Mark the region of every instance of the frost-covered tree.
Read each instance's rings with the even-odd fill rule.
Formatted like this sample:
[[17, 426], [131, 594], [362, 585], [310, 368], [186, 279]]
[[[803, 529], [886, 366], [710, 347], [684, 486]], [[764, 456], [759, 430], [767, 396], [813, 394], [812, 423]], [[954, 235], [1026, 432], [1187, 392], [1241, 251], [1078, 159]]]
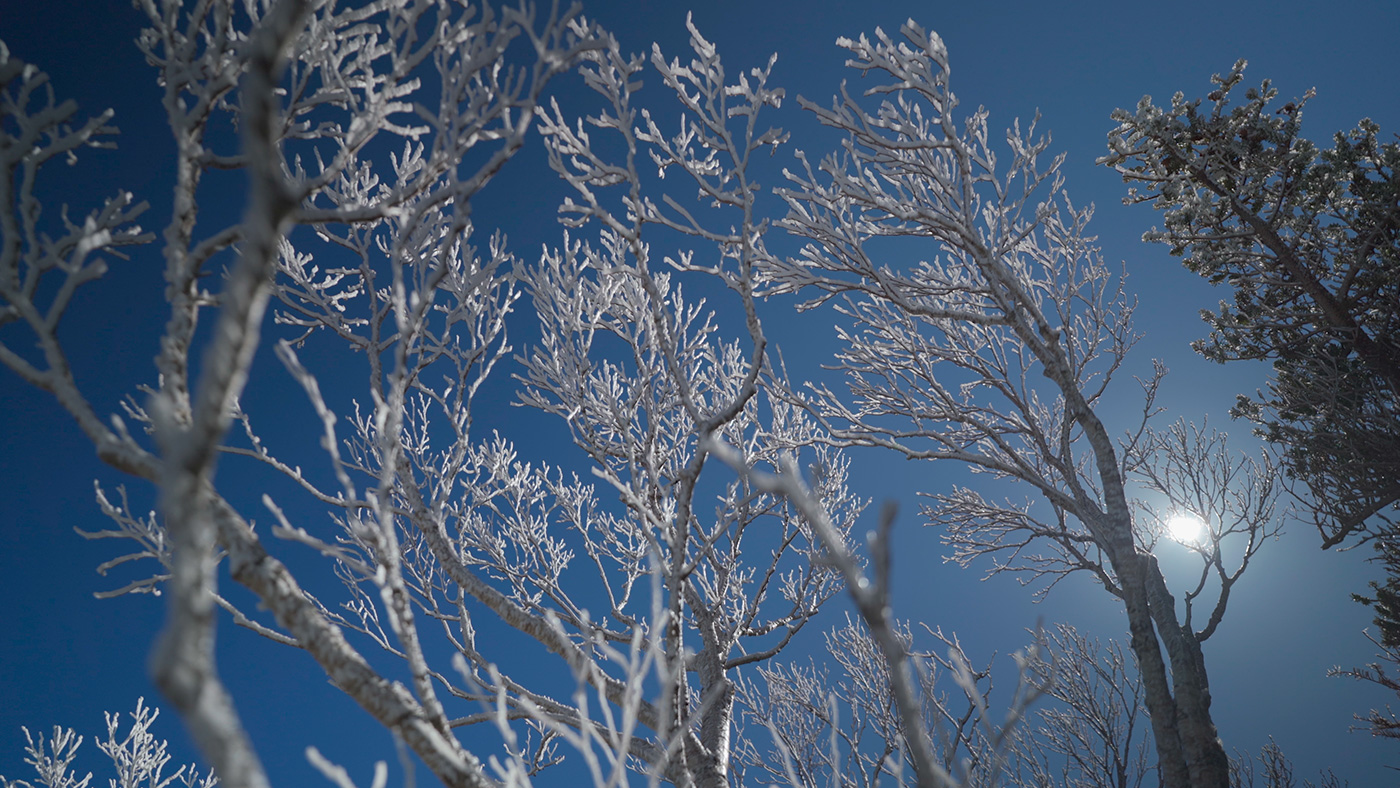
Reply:
[[[847, 135], [840, 149], [815, 165], [803, 157], [782, 193], [791, 208], [782, 226], [809, 242], [797, 258], [771, 261], [763, 271], [772, 292], [813, 292], [808, 308], [832, 301], [844, 319], [836, 365], [847, 377], [849, 397], [817, 384], [789, 396], [819, 420], [833, 445], [882, 447], [912, 459], [955, 460], [1031, 493], [1024, 503], [987, 497], [983, 489], [928, 490], [927, 521], [943, 528], [956, 561], [992, 556], [993, 570], [1055, 581], [1085, 571], [1123, 603], [1155, 743], [1163, 786], [1227, 786], [1228, 760], [1209, 713], [1212, 700], [1202, 647], [1223, 618], [1231, 589], [1273, 527], [1274, 477], [1267, 464], [1228, 453], [1221, 435], [1181, 426], [1160, 432], [1150, 427], [1158, 375], [1145, 382], [1141, 421], [1116, 441], [1099, 410], [1136, 337], [1131, 325], [1133, 303], [1086, 233], [1091, 211], [1071, 205], [1057, 173], [1062, 158], [1043, 161], [1049, 142], [1017, 124], [1007, 133], [1005, 147], [992, 143], [986, 109], [959, 118], [949, 83], [949, 60], [942, 40], [910, 21], [894, 36], [840, 40], [852, 67], [874, 82], [860, 98], [843, 91], [831, 106], [803, 103], [822, 123]], [[1151, 552], [1171, 512], [1194, 514], [1208, 524], [1206, 534], [1189, 545], [1203, 562], [1200, 583], [1176, 597]], [[1159, 515], [1134, 516], [1135, 480], [1170, 503]], [[915, 247], [903, 238], [927, 241], [917, 262], [900, 263]]]
[[[138, 698], [135, 709], [131, 714], [131, 727], [120, 737], [121, 715], [114, 713], [106, 714], [107, 739], [97, 742], [98, 749], [111, 760], [115, 776], [107, 781], [114, 788], [213, 788], [220, 782], [212, 771], [201, 776], [194, 764], [182, 765], [170, 772], [165, 771], [173, 757], [167, 752], [167, 741], [156, 738], [150, 729], [160, 715], [159, 710], [144, 705], [144, 699]], [[73, 765], [84, 738], [72, 729], [55, 726], [47, 742], [42, 732], [35, 738], [26, 727], [22, 730], [27, 742], [25, 762], [35, 770], [38, 784], [47, 788], [88, 788], [93, 776], [91, 772], [79, 777]], [[10, 780], [0, 775], [0, 788], [34, 788], [32, 783], [21, 779]]]
[[[0, 359], [22, 378], [56, 396], [112, 467], [154, 484], [159, 516], [143, 519], [103, 498], [103, 510], [165, 571], [129, 590], [169, 590], [169, 621], [153, 655], [154, 676], [228, 786], [262, 786], [268, 781], [215, 670], [212, 650], [215, 607], [228, 608], [239, 623], [304, 651], [369, 714], [387, 727], [448, 786], [492, 784], [483, 764], [457, 740], [438, 693], [446, 692], [444, 673], [428, 668], [418, 629], [440, 609], [423, 603], [441, 575], [468, 566], [470, 523], [454, 520], [461, 474], [495, 472], [499, 488], [513, 483], [506, 458], [464, 440], [422, 468], [430, 450], [413, 431], [415, 414], [435, 403], [465, 425], [478, 374], [502, 354], [501, 320], [510, 303], [508, 254], [496, 243], [479, 253], [471, 243], [470, 202], [522, 145], [545, 85], [598, 40], [572, 13], [540, 17], [529, 7], [501, 11], [448, 2], [379, 2], [346, 8], [329, 2], [138, 2], [150, 24], [137, 43], [156, 70], [176, 148], [173, 210], [163, 233], [164, 285], [170, 312], [146, 399], [130, 401], [126, 418], [101, 418], [76, 385], [58, 329], [75, 289], [93, 284], [125, 246], [152, 239], [132, 224], [145, 205], [121, 193], [77, 223], [45, 213], [33, 189], [39, 170], [54, 158], [109, 145], [108, 113], [79, 125], [72, 102], [59, 102], [36, 67], [4, 57], [4, 242], [0, 257], [0, 322], [6, 330]], [[349, 436], [339, 434], [334, 407], [286, 341], [279, 354], [325, 427], [326, 472], [319, 479], [280, 461], [239, 405], [261, 334], [268, 300], [275, 295], [300, 344], [318, 327], [360, 353], [370, 385]], [[325, 549], [356, 593], [333, 609], [308, 593], [214, 480], [215, 464], [238, 454], [289, 477], [334, 514], [313, 535], [267, 498], [284, 535]], [[213, 198], [201, 182], [210, 169], [242, 169], [248, 176], [242, 220], [210, 227], [199, 205]], [[472, 589], [545, 639], [558, 636], [553, 622], [522, 608], [481, 575], [458, 572], [458, 609]], [[347, 635], [359, 629], [405, 662], [412, 689], [376, 671]], [[222, 557], [233, 580], [249, 589], [268, 613], [245, 615], [218, 593], [217, 564]], [[211, 339], [195, 354], [197, 326], [217, 309]], [[419, 562], [434, 551], [445, 561], [424, 577]], [[309, 251], [319, 246], [338, 262], [320, 268]], [[584, 646], [559, 640], [555, 648], [577, 659]], [[241, 446], [228, 432], [236, 423], [247, 437]]]
[[[750, 733], [740, 753], [741, 760], [765, 782], [794, 782], [806, 785], [927, 785], [912, 754], [915, 744], [908, 739], [889, 663], [877, 639], [863, 623], [849, 618], [845, 624], [825, 634], [826, 660], [759, 668], [759, 680], [744, 684], [742, 691]], [[1014, 656], [1020, 670], [1014, 697], [1007, 712], [992, 707], [992, 665], [976, 669], [959, 641], [938, 630], [927, 630], [935, 646], [928, 650], [915, 649], [913, 633], [903, 623], [892, 628], [914, 667], [913, 693], [922, 731], [927, 731], [936, 762], [948, 772], [948, 778], [964, 786], [1014, 785], [1015, 751], [1021, 731], [1021, 714], [1053, 684], [1050, 676], [1035, 671], [1043, 665], [1039, 642]]]
[[1241, 59], [1228, 74], [1213, 76], [1214, 88], [1203, 101], [1177, 93], [1165, 108], [1144, 97], [1135, 110], [1117, 110], [1105, 165], [1114, 167], [1131, 187], [1126, 203], [1147, 202], [1164, 212], [1164, 229], [1148, 231], [1143, 240], [1167, 244], [1192, 272], [1233, 291], [1216, 312], [1202, 313], [1212, 333], [1194, 345], [1206, 358], [1219, 362], [1244, 359], [1272, 361], [1273, 377], [1258, 397], [1241, 396], [1235, 413], [1256, 423], [1265, 438], [1280, 448], [1288, 474], [1302, 485], [1325, 547], [1340, 544], [1353, 535], [1394, 529], [1392, 512], [1400, 494], [1400, 248], [1400, 144], [1385, 141], [1375, 123], [1363, 119], [1354, 130], [1334, 135], [1333, 148], [1324, 150], [1301, 134], [1304, 108], [1312, 92], [1275, 108], [1279, 93], [1268, 80], [1238, 96], [1246, 63]]
[[[806, 414], [782, 397], [755, 303], [755, 268], [768, 230], [749, 163], [786, 139], [759, 119], [783, 94], [767, 85], [769, 66], [729, 79], [713, 47], [693, 28], [691, 61], [623, 56], [616, 42], [578, 15], [438, 0], [140, 2], [149, 26], [138, 42], [162, 85], [177, 156], [173, 211], [159, 240], [170, 312], [151, 379], [134, 385], [121, 417], [102, 418], [77, 384], [58, 328], [75, 291], [100, 281], [109, 259], [156, 239], [134, 224], [146, 206], [124, 192], [76, 223], [46, 211], [33, 186], [47, 162], [110, 146], [109, 113], [80, 124], [73, 103], [56, 100], [41, 71], [0, 51], [4, 240], [0, 260], [0, 362], [68, 410], [110, 467], [148, 483], [157, 511], [140, 517], [125, 486], [97, 496], [113, 526], [88, 536], [131, 540], [136, 548], [99, 569], [152, 558], [160, 567], [105, 595], [166, 592], [171, 615], [153, 655], [153, 673], [227, 786], [270, 784], [215, 668], [212, 636], [220, 609], [241, 627], [300, 651], [447, 786], [521, 785], [567, 756], [597, 784], [728, 785], [732, 780], [738, 670], [774, 658], [846, 582], [894, 674], [908, 672], [888, 615], [888, 584], [868, 584], [846, 536], [864, 504], [846, 489], [846, 464]], [[560, 210], [570, 233], [532, 264], [514, 257], [503, 234], [477, 228], [471, 209], [534, 129], [539, 128], [568, 197]], [[539, 338], [517, 359], [518, 403], [561, 418], [596, 480], [586, 482], [557, 459], [525, 460], [508, 437], [478, 427], [473, 414], [490, 372], [510, 360], [505, 321], [524, 303], [539, 321]], [[262, 384], [293, 390], [320, 432], [319, 449], [287, 445], [242, 394]], [[200, 207], [218, 198], [204, 178], [212, 168], [247, 173], [244, 214], [226, 226]], [[543, 100], [550, 80], [575, 68], [603, 106], [584, 121]], [[641, 71], [650, 69], [684, 113], [669, 129], [633, 104]], [[719, 282], [742, 314], [734, 335], [686, 285]], [[914, 759], [925, 785], [953, 785], [924, 747]], [[522, 639], [561, 669], [521, 675]], [[309, 552], [321, 558], [325, 576], [295, 575], [285, 558]], [[300, 492], [301, 500], [244, 493], [261, 478]], [[264, 331], [273, 334], [280, 371], [254, 365]], [[221, 589], [221, 567], [257, 601], [249, 607]], [[353, 785], [346, 773], [313, 753], [312, 762], [338, 786]], [[664, 190], [641, 175], [652, 166], [671, 176]], [[271, 514], [271, 531], [252, 529], [257, 512]]]
[[[1050, 633], [1036, 632], [1030, 647], [1012, 656], [1019, 676], [1009, 711], [993, 706], [994, 668], [990, 663], [977, 670], [958, 639], [924, 626], [933, 648], [915, 650], [913, 633], [903, 626], [896, 630], [916, 663], [918, 710], [942, 761], [950, 766], [963, 785], [1026, 788], [1138, 788], [1150, 775], [1141, 684], [1131, 659], [1116, 642], [1106, 646], [1061, 623]], [[746, 719], [775, 733], [772, 745], [751, 734], [742, 753], [744, 762], [777, 780], [796, 774], [801, 783], [864, 786], [917, 784], [916, 775], [903, 756], [910, 748], [897, 709], [892, 678], [878, 646], [864, 626], [851, 620], [826, 636], [827, 661], [762, 668], [762, 681], [745, 685]], [[1022, 716], [1033, 703], [1035, 712]]]
[[1131, 653], [1126, 654], [1118, 642], [1103, 644], [1082, 634], [1069, 625], [1060, 624], [1049, 637], [1046, 652], [1051, 656], [1034, 666], [1046, 679], [1053, 702], [1037, 712], [1033, 726], [1017, 735], [1020, 758], [1015, 776], [1017, 786], [1059, 785], [1088, 788], [1139, 788], [1150, 773], [1144, 728], [1147, 724], [1142, 688]]
[[[849, 536], [866, 503], [848, 489], [843, 446], [882, 446], [917, 458], [954, 459], [1031, 486], [1038, 506], [995, 503], [966, 488], [935, 493], [925, 515], [945, 526], [957, 560], [1010, 553], [997, 569], [1057, 579], [1084, 569], [1124, 602], [1164, 786], [1224, 786], [1228, 767], [1213, 727], [1201, 643], [1217, 629], [1230, 592], [1270, 527], [1273, 477], [1202, 429], [1148, 429], [1155, 379], [1148, 382], [1142, 422], [1116, 443], [1094, 410], [1132, 342], [1131, 304], [1084, 232], [1089, 212], [1070, 207], [1038, 140], [1013, 132], [1011, 167], [998, 170], [984, 111], [956, 124], [943, 43], [910, 22], [903, 41], [844, 41], [856, 68], [894, 76], [873, 114], [849, 96], [816, 118], [851, 135], [843, 154], [794, 176], [776, 195], [757, 181], [758, 161], [788, 140], [765, 120], [785, 95], [769, 83], [773, 62], [734, 76], [693, 26], [690, 57], [624, 56], [617, 42], [577, 13], [439, 0], [139, 0], [149, 26], [137, 43], [156, 70], [176, 150], [173, 208], [158, 242], [169, 314], [150, 376], [133, 382], [122, 416], [102, 417], [77, 383], [59, 327], [77, 289], [96, 288], [109, 260], [157, 239], [134, 224], [146, 205], [123, 192], [77, 221], [40, 203], [34, 183], [47, 163], [110, 146], [109, 113], [82, 123], [36, 68], [0, 52], [0, 362], [69, 412], [106, 463], [144, 486], [97, 493], [111, 527], [89, 534], [136, 544], [101, 570], [148, 558], [160, 566], [111, 593], [165, 593], [171, 613], [151, 660], [156, 679], [227, 786], [262, 788], [270, 783], [215, 668], [213, 630], [220, 615], [309, 659], [447, 787], [525, 785], [566, 758], [595, 785], [728, 786], [760, 773], [805, 787], [848, 772], [922, 786], [1002, 785], [1066, 756], [1078, 737], [1099, 736], [1113, 757], [1055, 773], [1067, 783], [1092, 772], [1126, 785], [1136, 713], [1128, 695], [1097, 706], [1099, 678], [1124, 674], [1077, 640], [1060, 643], [1082, 675], [1023, 655], [1013, 700], [994, 713], [987, 682], [950, 635], [936, 652], [919, 652], [891, 608], [889, 510], [862, 552]], [[762, 328], [762, 288], [843, 295], [851, 398], [787, 382]], [[562, 191], [563, 239], [527, 261], [472, 212], [536, 129]], [[844, 586], [860, 620], [830, 635], [846, 684], [773, 661]], [[529, 458], [508, 434], [479, 426], [484, 396], [514, 381], [513, 402], [555, 419], [575, 445]], [[1181, 616], [1151, 553], [1168, 517], [1185, 510], [1204, 518], [1200, 583], [1183, 594]], [[909, 269], [874, 263], [870, 242], [889, 235], [935, 238], [944, 257]], [[210, 170], [243, 171], [242, 217], [226, 223], [200, 207], [231, 196], [205, 181]], [[1039, 745], [1020, 737], [1030, 701], [1054, 691], [1070, 716], [1044, 719]], [[294, 406], [313, 418], [318, 446], [292, 445], [272, 424]], [[561, 74], [575, 73], [595, 103], [582, 116], [547, 92]], [[513, 312], [528, 312], [539, 332], [514, 353], [505, 328]], [[769, 251], [775, 226], [811, 242], [797, 261]], [[1129, 477], [1171, 503], [1133, 516]], [[655, 113], [639, 102], [644, 73], [671, 110]], [[273, 414], [244, 393], [266, 385], [282, 393]], [[353, 788], [344, 770], [310, 754], [328, 780]], [[254, 363], [267, 332], [280, 366]], [[520, 645], [558, 669], [524, 668]], [[139, 517], [132, 495], [155, 498], [155, 513]], [[848, 744], [819, 751], [812, 730]]]
[[[1231, 788], [1297, 788], [1292, 762], [1284, 754], [1279, 746], [1271, 739], [1261, 750], [1257, 758], [1252, 758], [1247, 754], [1237, 752], [1237, 757], [1231, 759]], [[1332, 771], [1328, 770], [1321, 773], [1317, 782], [1306, 779], [1302, 781], [1302, 788], [1346, 788], [1344, 784]]]
[[[1394, 693], [1400, 688], [1381, 663], [1398, 664], [1400, 567], [1395, 513], [1400, 497], [1400, 186], [1400, 143], [1383, 141], [1378, 125], [1363, 119], [1355, 129], [1334, 136], [1332, 149], [1323, 149], [1302, 135], [1303, 112], [1312, 92], [1276, 107], [1279, 92], [1268, 80], [1240, 91], [1246, 64], [1242, 59], [1226, 74], [1213, 76], [1214, 89], [1202, 100], [1175, 93], [1169, 106], [1159, 107], [1145, 96], [1133, 112], [1119, 109], [1104, 164], [1114, 167], [1131, 187], [1125, 203], [1149, 202], [1163, 212], [1164, 229], [1146, 232], [1144, 240], [1167, 244], [1191, 271], [1233, 291], [1216, 312], [1202, 312], [1211, 334], [1193, 345], [1204, 357], [1221, 363], [1242, 359], [1271, 361], [1272, 375], [1257, 396], [1241, 395], [1233, 414], [1255, 423], [1258, 433], [1278, 448], [1285, 471], [1319, 530], [1323, 547], [1372, 539], [1389, 578], [1367, 597], [1353, 595], [1376, 610], [1378, 663], [1340, 673], [1373, 682]], [[1373, 734], [1394, 737], [1398, 726], [1390, 712], [1374, 710], [1362, 718]]]

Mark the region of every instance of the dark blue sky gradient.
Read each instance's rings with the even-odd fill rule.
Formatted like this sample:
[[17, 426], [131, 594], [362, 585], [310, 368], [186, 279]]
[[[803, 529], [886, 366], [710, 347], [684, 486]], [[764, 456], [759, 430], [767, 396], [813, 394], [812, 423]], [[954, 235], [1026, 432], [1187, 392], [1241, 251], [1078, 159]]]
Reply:
[[[1161, 104], [1177, 89], [1197, 97], [1240, 56], [1251, 60], [1246, 83], [1270, 77], [1286, 97], [1316, 86], [1304, 130], [1319, 143], [1367, 116], [1389, 134], [1399, 130], [1400, 4], [1389, 2], [1082, 3], [1010, 2], [720, 2], [694, 9], [695, 23], [718, 47], [732, 74], [780, 55], [772, 81], [787, 88], [789, 100], [773, 121], [793, 131], [793, 144], [779, 153], [774, 166], [788, 165], [793, 146], [822, 154], [832, 142], [795, 104], [798, 94], [826, 104], [848, 72], [833, 41], [881, 26], [892, 33], [909, 16], [944, 36], [963, 111], [987, 105], [995, 129], [1041, 112], [1040, 126], [1069, 157], [1064, 169], [1071, 198], [1099, 206], [1095, 226], [1107, 259], [1125, 262], [1143, 334], [1132, 369], [1145, 374], [1155, 356], [1172, 367], [1159, 401], [1175, 417], [1203, 418], [1244, 438], [1247, 430], [1226, 417], [1235, 394], [1262, 386], [1261, 367], [1211, 365], [1193, 356], [1186, 343], [1204, 333], [1196, 312], [1221, 298], [1158, 248], [1138, 239], [1158, 219], [1149, 208], [1119, 205], [1124, 188], [1115, 174], [1092, 163], [1104, 149], [1110, 111], [1152, 93]], [[0, 775], [28, 779], [19, 725], [45, 731], [58, 722], [90, 736], [102, 731], [102, 710], [130, 711], [138, 695], [161, 704], [145, 676], [144, 661], [163, 614], [161, 600], [142, 595], [98, 602], [91, 594], [123, 584], [126, 574], [101, 579], [92, 568], [116, 555], [117, 543], [83, 541], [72, 530], [106, 527], [93, 501], [93, 479], [112, 492], [123, 480], [97, 462], [90, 444], [50, 398], [0, 369], [0, 703]], [[1256, 751], [1272, 735], [1306, 778], [1329, 766], [1354, 786], [1393, 784], [1397, 746], [1348, 731], [1351, 715], [1387, 700], [1370, 687], [1323, 676], [1328, 666], [1362, 664], [1374, 650], [1361, 634], [1370, 617], [1347, 597], [1379, 574], [1362, 553], [1322, 553], [1309, 526], [1294, 522], [1280, 541], [1267, 545], [1236, 589], [1224, 625], [1205, 646], [1220, 731], [1228, 747]], [[120, 150], [84, 153], [78, 167], [50, 166], [45, 192], [81, 212], [121, 187], [152, 203], [141, 224], [159, 232], [170, 212], [171, 147], [153, 75], [132, 43], [142, 19], [126, 0], [0, 0], [0, 35], [15, 55], [49, 72], [59, 98], [75, 98], [85, 115], [116, 107]], [[1070, 622], [1100, 637], [1122, 637], [1123, 617], [1114, 601], [1085, 578], [1069, 579], [1037, 607], [1010, 577], [980, 581], [981, 572], [943, 564], [937, 533], [917, 526], [915, 491], [936, 491], [964, 478], [963, 471], [860, 452], [854, 462], [857, 494], [902, 502], [896, 557], [897, 615], [957, 632], [974, 660], [1017, 649], [1036, 620]], [[366, 783], [374, 760], [396, 761], [392, 740], [326, 680], [310, 658], [224, 624], [220, 631], [220, 666], [276, 784], [327, 784], [305, 764], [301, 751], [312, 744]], [[82, 291], [62, 330], [80, 383], [100, 413], [117, 412], [120, 399], [154, 377], [151, 361], [165, 316], [158, 245], [111, 262], [108, 278]], [[528, 261], [561, 237], [552, 217], [560, 195], [537, 144], [507, 168], [475, 210], [479, 232], [504, 227], [514, 250]], [[642, 1], [585, 3], [585, 9], [635, 52], [658, 40], [667, 55], [687, 58], [684, 3]], [[478, 412], [478, 424], [496, 427], [519, 443], [522, 459], [573, 462], [577, 456], [558, 424], [511, 407], [507, 364]], [[286, 398], [286, 419], [264, 427], [289, 454], [304, 444], [307, 468], [317, 459], [311, 412], [264, 352], [247, 397], [249, 412], [267, 412]], [[776, 303], [767, 311], [768, 329], [794, 369], [810, 374], [835, 351], [829, 316], [796, 317]], [[1124, 428], [1138, 406], [1136, 386], [1124, 376], [1106, 417]], [[269, 546], [305, 580], [324, 573], [320, 560], [274, 540]], [[226, 176], [230, 198], [202, 205], [211, 227], [241, 210], [237, 176]], [[194, 755], [172, 716], [157, 726], [184, 760]], [[292, 499], [289, 489], [258, 483], [237, 501], [246, 512], [263, 512], [256, 499], [266, 489]], [[529, 346], [530, 319], [519, 314], [513, 340], [518, 351]], [[138, 512], [152, 506], [151, 491], [133, 482], [132, 503]], [[239, 468], [228, 462], [219, 470], [222, 489], [235, 489]], [[104, 782], [106, 766], [89, 743], [85, 764]], [[1185, 567], [1184, 556], [1163, 551], [1168, 572]], [[815, 627], [793, 654], [804, 654], [820, 641]], [[578, 83], [564, 81], [558, 88], [568, 102]]]

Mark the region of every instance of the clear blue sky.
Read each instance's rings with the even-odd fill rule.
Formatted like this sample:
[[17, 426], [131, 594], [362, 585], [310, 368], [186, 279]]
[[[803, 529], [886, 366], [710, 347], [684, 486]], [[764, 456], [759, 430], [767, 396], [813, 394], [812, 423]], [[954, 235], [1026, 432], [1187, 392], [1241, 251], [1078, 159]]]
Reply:
[[[1057, 150], [1068, 151], [1067, 186], [1074, 201], [1097, 203], [1096, 228], [1107, 258], [1126, 261], [1130, 289], [1141, 297], [1139, 363], [1160, 356], [1173, 368], [1160, 400], [1171, 412], [1244, 433], [1225, 416], [1235, 394], [1261, 385], [1257, 369], [1220, 368], [1195, 359], [1185, 344], [1203, 332], [1196, 313], [1219, 298], [1159, 249], [1137, 240], [1157, 219], [1150, 209], [1119, 206], [1123, 188], [1116, 175], [1092, 164], [1103, 149], [1112, 108], [1132, 105], [1146, 92], [1165, 102], [1176, 89], [1197, 96], [1209, 91], [1208, 77], [1243, 57], [1250, 59], [1247, 82], [1270, 77], [1286, 97], [1316, 87], [1304, 131], [1318, 141], [1369, 116], [1390, 135], [1400, 129], [1400, 4], [1387, 1], [1107, 3], [985, 2], [721, 2], [694, 9], [695, 21], [735, 71], [780, 55], [773, 81], [824, 103], [845, 76], [835, 37], [897, 27], [910, 16], [945, 38], [963, 108], [989, 107], [994, 128], [1039, 111]], [[160, 703], [145, 677], [144, 658], [161, 619], [161, 600], [143, 596], [96, 602], [91, 593], [121, 584], [92, 570], [114, 554], [111, 543], [82, 541], [72, 530], [104, 527], [93, 500], [93, 478], [110, 489], [123, 480], [97, 463], [90, 445], [53, 402], [0, 369], [0, 704], [0, 775], [26, 779], [19, 725], [41, 730], [62, 722], [90, 735], [102, 731], [102, 710], [130, 711], [138, 694]], [[1347, 597], [1377, 573], [1360, 554], [1321, 553], [1310, 527], [1293, 522], [1280, 542], [1268, 545], [1237, 589], [1221, 631], [1205, 646], [1217, 719], [1227, 747], [1254, 751], [1273, 735], [1305, 778], [1328, 766], [1354, 786], [1393, 784], [1400, 747], [1347, 731], [1351, 714], [1386, 700], [1370, 687], [1322, 675], [1329, 666], [1364, 663], [1373, 649], [1360, 635], [1370, 617]], [[0, 1], [0, 36], [17, 56], [50, 72], [59, 98], [75, 98], [87, 114], [115, 106], [121, 150], [85, 156], [81, 169], [62, 174], [52, 188], [83, 206], [120, 187], [153, 204], [143, 224], [161, 228], [170, 205], [169, 142], [152, 73], [132, 43], [142, 20], [126, 0]], [[1015, 649], [1036, 619], [1069, 621], [1100, 636], [1122, 636], [1122, 612], [1087, 580], [1066, 583], [1038, 607], [1008, 578], [979, 583], [980, 573], [942, 564], [936, 533], [915, 526], [913, 492], [947, 483], [940, 471], [863, 456], [856, 481], [859, 494], [904, 502], [896, 570], [898, 615], [956, 631], [974, 656]], [[396, 760], [390, 739], [326, 681], [308, 658], [224, 625], [221, 631], [220, 664], [276, 783], [322, 779], [307, 768], [300, 750], [313, 744], [364, 780], [374, 759]], [[82, 382], [101, 412], [115, 412], [119, 398], [149, 378], [161, 322], [159, 253], [150, 246], [76, 304], [65, 335]], [[555, 192], [535, 186], [542, 169], [537, 155], [509, 172], [477, 219], [507, 226], [527, 253], [547, 230]], [[686, 55], [683, 2], [586, 2], [584, 8], [636, 52], [659, 40], [665, 53]], [[796, 322], [773, 329], [786, 351], [820, 360], [834, 351], [822, 332]], [[187, 760], [192, 752], [170, 717], [158, 728]], [[794, 111], [785, 120], [798, 146], [812, 122]], [[138, 511], [150, 505], [150, 491], [131, 485]], [[86, 762], [105, 781], [104, 765], [90, 749]], [[548, 460], [546, 439], [524, 444]]]

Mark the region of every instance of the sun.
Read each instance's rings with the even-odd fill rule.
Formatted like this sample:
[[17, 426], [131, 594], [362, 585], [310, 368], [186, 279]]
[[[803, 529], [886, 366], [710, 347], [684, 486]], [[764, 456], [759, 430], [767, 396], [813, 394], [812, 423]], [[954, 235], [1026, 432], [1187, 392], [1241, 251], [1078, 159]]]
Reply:
[[1187, 512], [1173, 514], [1167, 521], [1168, 529], [1173, 539], [1179, 542], [1190, 544], [1199, 541], [1205, 530], [1205, 524], [1201, 518], [1194, 514]]

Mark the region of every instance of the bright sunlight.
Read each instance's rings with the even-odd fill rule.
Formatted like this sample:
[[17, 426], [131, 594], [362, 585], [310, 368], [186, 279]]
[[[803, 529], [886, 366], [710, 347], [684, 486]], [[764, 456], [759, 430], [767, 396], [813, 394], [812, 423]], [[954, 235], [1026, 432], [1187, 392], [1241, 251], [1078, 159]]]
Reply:
[[1205, 530], [1205, 522], [1195, 514], [1187, 512], [1173, 514], [1167, 521], [1169, 532], [1174, 540], [1184, 543], [1195, 543], [1201, 538]]

